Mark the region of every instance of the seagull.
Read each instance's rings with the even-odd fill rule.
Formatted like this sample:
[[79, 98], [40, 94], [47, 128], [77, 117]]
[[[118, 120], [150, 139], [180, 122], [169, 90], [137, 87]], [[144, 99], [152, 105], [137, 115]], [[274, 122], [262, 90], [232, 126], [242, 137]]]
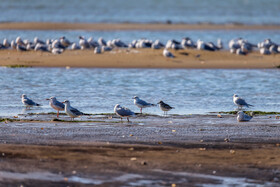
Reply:
[[59, 38], [59, 40], [62, 46], [66, 47], [65, 48], [69, 47], [72, 43], [64, 36], [63, 36]]
[[81, 112], [77, 109], [70, 106], [70, 102], [69, 100], [65, 100], [65, 101], [61, 103], [65, 103], [65, 110], [66, 114], [70, 116], [72, 121], [73, 120], [74, 120], [75, 117], [78, 117], [84, 114], [84, 113]]
[[45, 99], [50, 101], [49, 103], [52, 108], [56, 110], [57, 110], [57, 118], [59, 118], [59, 111], [64, 111], [65, 107], [66, 106], [62, 103], [58, 101], [57, 101], [56, 97], [50, 97], [49, 99]]
[[94, 52], [94, 54], [101, 54], [101, 49], [98, 45], [98, 47], [95, 47]]
[[105, 40], [101, 37], [98, 39], [98, 42], [99, 46], [106, 46], [107, 44]]
[[90, 48], [90, 44], [88, 42], [84, 37], [80, 36], [79, 37], [79, 45], [80, 45], [82, 50], [85, 49], [86, 49]]
[[171, 107], [171, 106], [167, 104], [162, 101], [158, 101], [160, 102], [156, 104], [159, 104], [161, 110], [164, 111], [164, 115], [167, 115], [167, 111], [172, 110], [170, 109], [174, 109], [174, 107]]
[[37, 43], [44, 45], [45, 45], [45, 42], [41, 40], [37, 37], [35, 37], [34, 40], [34, 44], [39, 44]]
[[16, 46], [17, 51], [28, 51], [25, 49], [27, 48], [18, 44]]
[[27, 110], [29, 108], [30, 110], [30, 107], [35, 106], [42, 106], [40, 104], [36, 103], [30, 99], [28, 98], [27, 97], [25, 94], [22, 94], [21, 99], [22, 97], [22, 102], [26, 107]]
[[10, 43], [9, 43], [8, 39], [5, 38], [3, 41], [3, 44], [5, 48], [9, 48], [10, 47]]
[[147, 103], [146, 101], [142, 100], [137, 96], [135, 96], [131, 99], [134, 99], [134, 104], [138, 107], [140, 108], [140, 112], [142, 115], [142, 108], [148, 108], [146, 107], [157, 106], [155, 104]]
[[119, 116], [121, 117], [121, 122], [123, 117], [127, 117], [128, 123], [129, 121], [129, 117], [131, 116], [135, 116], [135, 113], [130, 110], [130, 109], [123, 107], [122, 107], [118, 104], [116, 104], [114, 108], [114, 112]]
[[237, 94], [234, 94], [233, 96], [233, 100], [234, 104], [238, 106], [238, 110], [241, 106], [241, 110], [243, 106], [245, 106], [249, 108], [249, 106], [254, 106], [247, 103], [246, 102], [245, 100], [240, 97], [239, 98]]
[[168, 58], [174, 58], [175, 56], [169, 51], [165, 48], [163, 51], [163, 56], [167, 57]]
[[237, 121], [241, 122], [250, 121], [253, 117], [254, 116], [250, 116], [246, 114], [242, 111], [240, 111], [236, 114], [238, 114], [237, 117]]

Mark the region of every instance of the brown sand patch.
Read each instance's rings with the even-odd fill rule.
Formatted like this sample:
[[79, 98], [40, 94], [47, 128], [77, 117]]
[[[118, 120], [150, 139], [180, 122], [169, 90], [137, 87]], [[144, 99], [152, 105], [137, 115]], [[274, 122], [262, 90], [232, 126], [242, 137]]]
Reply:
[[[80, 145], [40, 146], [41, 145], [32, 145], [0, 144], [1, 155], [0, 170], [23, 173], [41, 171], [48, 171], [52, 173], [63, 173], [65, 176], [74, 175], [86, 177], [99, 176], [101, 175], [109, 177], [116, 176], [121, 173], [146, 174], [160, 178], [164, 180], [164, 173], [155, 172], [155, 170], [160, 170], [178, 172], [186, 172], [212, 174], [220, 176], [242, 177], [244, 176], [253, 179], [269, 181], [273, 181], [275, 177], [280, 177], [279, 174], [274, 172], [280, 169], [279, 147], [271, 144], [259, 144], [257, 145], [243, 144], [243, 147], [231, 145], [222, 145], [214, 147], [207, 145], [200, 145], [201, 149], [196, 146], [187, 148], [158, 146], [136, 145], [111, 144], [111, 145], [102, 144]], [[197, 184], [204, 180], [194, 178], [188, 184]], [[13, 183], [17, 184], [17, 181], [9, 181], [9, 184]]]
[[243, 56], [232, 54], [227, 51], [212, 52], [195, 50], [188, 50], [172, 51], [177, 58], [172, 59], [163, 57], [162, 50], [142, 49], [117, 49], [110, 52], [106, 52], [102, 54], [94, 54], [93, 50], [66, 51], [60, 55], [54, 55], [50, 53], [34, 52], [18, 52], [14, 50], [4, 50], [0, 51], [0, 66], [19, 65], [23, 65], [41, 67], [64, 67], [68, 66], [73, 67], [84, 67], [107, 68], [274, 68], [280, 65], [280, 55], [262, 55], [256, 52]]

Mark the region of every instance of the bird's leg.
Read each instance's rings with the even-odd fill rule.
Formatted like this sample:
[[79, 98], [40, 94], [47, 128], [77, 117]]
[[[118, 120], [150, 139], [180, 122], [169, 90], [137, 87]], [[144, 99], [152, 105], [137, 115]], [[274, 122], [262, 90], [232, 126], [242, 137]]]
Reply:
[[127, 120], [129, 123], [129, 118], [127, 116]]
[[142, 115], [142, 108], [140, 108], [140, 112]]
[[59, 118], [59, 109], [57, 112], [57, 118]]
[[122, 116], [121, 118], [121, 123], [122, 121]]

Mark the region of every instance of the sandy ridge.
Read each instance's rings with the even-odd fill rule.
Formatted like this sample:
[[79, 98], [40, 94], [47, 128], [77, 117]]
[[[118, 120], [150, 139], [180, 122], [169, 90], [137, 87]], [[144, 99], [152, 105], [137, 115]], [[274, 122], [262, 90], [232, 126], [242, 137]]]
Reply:
[[4, 50], [0, 51], [0, 66], [20, 65], [38, 67], [64, 67], [68, 66], [73, 67], [83, 67], [106, 68], [201, 68], [199, 69], [208, 68], [224, 68], [228, 69], [251, 68], [274, 68], [280, 65], [280, 55], [262, 55], [256, 52], [243, 56], [232, 54], [227, 51], [221, 51], [213, 52], [194, 50], [187, 50], [172, 51], [176, 57], [173, 59], [163, 57], [162, 50], [142, 49], [116, 49], [112, 51], [99, 54], [94, 54], [93, 50], [85, 50], [71, 51], [69, 50], [60, 55], [54, 55], [50, 53], [34, 52], [35, 51], [25, 52], [18, 52], [15, 50]]

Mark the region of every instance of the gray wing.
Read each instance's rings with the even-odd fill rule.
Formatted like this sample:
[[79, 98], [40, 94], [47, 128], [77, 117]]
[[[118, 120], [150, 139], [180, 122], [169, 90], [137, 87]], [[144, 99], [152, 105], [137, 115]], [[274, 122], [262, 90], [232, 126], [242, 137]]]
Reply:
[[26, 98], [25, 100], [24, 98], [24, 102], [28, 105], [37, 105], [37, 103], [36, 103], [30, 99]]
[[84, 114], [77, 109], [72, 107], [70, 110], [71, 112], [77, 115], [82, 115]]
[[248, 106], [248, 105], [244, 99], [240, 98], [239, 97], [236, 101], [237, 104], [239, 105], [243, 105]]
[[250, 121], [252, 118], [253, 117], [246, 114], [244, 114], [244, 120], [246, 121]]
[[163, 103], [163, 107], [167, 109], [173, 109], [175, 107], [172, 107], [169, 105], [165, 103]]
[[64, 109], [65, 107], [66, 106], [62, 103], [58, 101], [57, 101], [53, 104], [59, 107]]
[[130, 109], [122, 107], [120, 108], [119, 108], [116, 110], [119, 115], [122, 116], [129, 116], [134, 115], [134, 111], [133, 113]]
[[150, 103], [145, 102], [147, 101], [142, 100], [139, 99], [137, 103], [144, 106], [149, 106], [153, 104]]

